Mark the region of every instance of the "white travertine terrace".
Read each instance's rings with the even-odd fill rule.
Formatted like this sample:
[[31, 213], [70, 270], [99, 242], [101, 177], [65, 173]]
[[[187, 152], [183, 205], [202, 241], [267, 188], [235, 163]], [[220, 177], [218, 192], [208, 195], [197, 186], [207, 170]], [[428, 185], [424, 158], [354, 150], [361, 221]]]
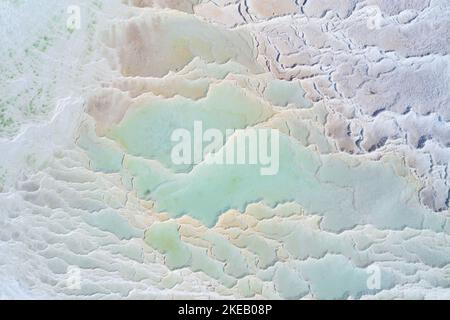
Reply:
[[[412, 1], [366, 0], [214, 0], [80, 0], [82, 28], [68, 32], [66, 25], [68, 1], [44, 0], [29, 2], [5, 0], [0, 5], [2, 53], [0, 94], [0, 298], [184, 298], [323, 299], [450, 298], [450, 73], [449, 4], [447, 0]], [[194, 120], [202, 120], [205, 126], [220, 129], [273, 128], [281, 131], [280, 174], [264, 179], [252, 167], [176, 166], [170, 160], [170, 132], [178, 127], [189, 128]], [[80, 287], [67, 286], [70, 267], [79, 270]], [[380, 286], [368, 287], [369, 269], [380, 274]], [[56, 15], [48, 17], [50, 6]]]

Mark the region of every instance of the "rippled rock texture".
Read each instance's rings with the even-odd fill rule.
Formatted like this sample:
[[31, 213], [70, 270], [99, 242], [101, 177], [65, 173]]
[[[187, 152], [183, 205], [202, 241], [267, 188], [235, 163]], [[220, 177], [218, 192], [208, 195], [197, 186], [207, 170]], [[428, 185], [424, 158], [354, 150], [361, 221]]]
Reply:
[[[4, 0], [0, 5], [2, 47], [0, 69], [0, 298], [80, 298], [179, 299], [183, 298], [322, 299], [450, 298], [450, 73], [449, 2], [445, 0], [413, 1], [361, 0], [216, 0], [84, 0], [73, 6], [69, 0], [34, 1]], [[277, 129], [279, 133], [279, 169], [276, 175], [261, 175], [260, 168], [252, 164], [234, 165], [209, 164], [204, 158], [193, 165], [173, 163], [171, 134], [180, 127], [194, 135], [198, 121], [206, 129], [217, 129], [225, 138], [216, 157], [230, 149], [235, 140], [253, 130]]]

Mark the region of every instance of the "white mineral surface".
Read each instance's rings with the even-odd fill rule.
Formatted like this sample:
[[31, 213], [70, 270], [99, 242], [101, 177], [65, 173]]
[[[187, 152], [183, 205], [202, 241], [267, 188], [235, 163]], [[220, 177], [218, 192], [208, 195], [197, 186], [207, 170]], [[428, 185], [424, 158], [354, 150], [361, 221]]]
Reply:
[[[450, 1], [441, 0], [1, 0], [0, 9], [0, 298], [116, 299], [204, 299], [450, 299]], [[179, 127], [192, 131], [193, 121], [201, 121], [206, 128], [235, 129], [271, 128], [280, 130], [279, 173], [262, 177], [253, 165], [219, 166], [201, 162], [191, 167], [172, 163], [170, 133]], [[222, 151], [226, 151], [235, 136], [228, 136]]]

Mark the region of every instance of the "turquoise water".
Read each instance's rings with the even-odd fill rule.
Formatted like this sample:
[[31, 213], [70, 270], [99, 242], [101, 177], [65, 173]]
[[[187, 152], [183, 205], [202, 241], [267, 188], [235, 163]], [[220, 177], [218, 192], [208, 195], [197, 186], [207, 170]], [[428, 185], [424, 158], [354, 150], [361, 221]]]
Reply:
[[[400, 229], [406, 226], [420, 227], [427, 211], [421, 208], [415, 196], [417, 190], [404, 178], [397, 176], [391, 165], [378, 162], [363, 162], [354, 168], [345, 161], [346, 156], [339, 157], [321, 156], [299, 144], [291, 138], [281, 134], [280, 145], [280, 172], [273, 176], [261, 176], [258, 165], [215, 165], [199, 164], [189, 175], [180, 175], [156, 189], [151, 196], [155, 201], [159, 210], [168, 212], [175, 216], [189, 214], [209, 226], [214, 225], [219, 215], [229, 209], [234, 208], [243, 211], [248, 203], [262, 201], [271, 207], [279, 203], [291, 201], [298, 202], [308, 213], [316, 213], [324, 216], [322, 226], [330, 230], [339, 231], [361, 223], [369, 223], [378, 227]], [[410, 199], [409, 203], [404, 201]]]
[[117, 127], [112, 129], [109, 137], [117, 141], [130, 154], [156, 160], [160, 162], [165, 166], [179, 172], [186, 172], [191, 169], [191, 165], [175, 165], [171, 158], [171, 151], [174, 146], [170, 138], [175, 129], [187, 129], [193, 137], [194, 121], [202, 121], [204, 131], [211, 128], [219, 129], [224, 136], [227, 129], [242, 129], [268, 119], [273, 113], [268, 105], [264, 105], [260, 100], [249, 95], [243, 90], [226, 83], [211, 88], [207, 98], [196, 101], [180, 97], [164, 100], [156, 100], [134, 111], [130, 111], [125, 118]]

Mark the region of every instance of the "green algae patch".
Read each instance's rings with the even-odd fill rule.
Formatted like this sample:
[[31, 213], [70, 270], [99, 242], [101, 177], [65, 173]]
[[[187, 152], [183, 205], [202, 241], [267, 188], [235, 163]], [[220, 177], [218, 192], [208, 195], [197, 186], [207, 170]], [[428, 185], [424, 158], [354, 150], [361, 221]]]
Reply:
[[166, 264], [171, 269], [177, 269], [189, 265], [191, 258], [191, 253], [188, 247], [181, 240], [178, 228], [178, 224], [167, 222], [165, 223], [155, 223], [145, 232], [144, 239], [147, 244], [166, 256]]

